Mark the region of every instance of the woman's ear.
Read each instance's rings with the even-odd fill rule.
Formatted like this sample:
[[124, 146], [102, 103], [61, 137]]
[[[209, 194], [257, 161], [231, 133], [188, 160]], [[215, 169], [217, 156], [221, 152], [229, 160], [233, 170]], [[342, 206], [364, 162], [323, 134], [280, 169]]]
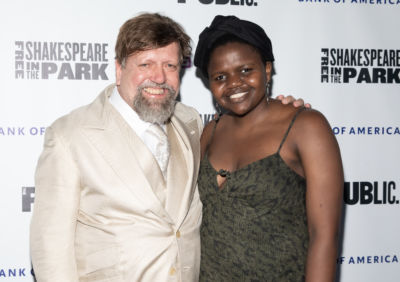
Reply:
[[265, 65], [265, 68], [267, 81], [268, 83], [271, 79], [272, 71], [272, 62], [268, 61], [267, 61]]

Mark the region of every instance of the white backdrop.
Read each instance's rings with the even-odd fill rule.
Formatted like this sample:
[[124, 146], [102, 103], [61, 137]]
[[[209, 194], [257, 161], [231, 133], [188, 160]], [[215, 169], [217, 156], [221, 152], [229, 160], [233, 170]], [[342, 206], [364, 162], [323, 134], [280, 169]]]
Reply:
[[[100, 0], [92, 1], [8, 0], [0, 3], [0, 81], [2, 88], [0, 95], [0, 281], [33, 281], [28, 246], [29, 226], [34, 195], [34, 169], [42, 148], [44, 128], [57, 118], [76, 107], [91, 102], [105, 86], [114, 81], [114, 46], [119, 27], [129, 18], [143, 11], [158, 12], [169, 16], [181, 23], [192, 38], [195, 49], [199, 33], [217, 14], [232, 15], [253, 21], [263, 26], [272, 41], [276, 60], [273, 81], [273, 97], [282, 93], [302, 97], [327, 116], [340, 144], [345, 172], [344, 214], [341, 251], [338, 257], [339, 280], [345, 282], [394, 282], [400, 280], [400, 242], [399, 199], [400, 115], [397, 108], [400, 103], [400, 40], [398, 28], [400, 24], [400, 0], [165, 0]], [[196, 108], [206, 120], [214, 111], [209, 93], [195, 74], [195, 68], [189, 66], [182, 80], [181, 97], [183, 102]]]

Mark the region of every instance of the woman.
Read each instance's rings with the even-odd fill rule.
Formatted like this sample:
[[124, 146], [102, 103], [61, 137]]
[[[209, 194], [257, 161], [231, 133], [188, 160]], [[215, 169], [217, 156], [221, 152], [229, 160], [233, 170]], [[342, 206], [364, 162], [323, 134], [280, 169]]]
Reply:
[[201, 138], [202, 158], [199, 179], [199, 189], [203, 207], [203, 220], [201, 230], [202, 249], [200, 281], [334, 281], [338, 231], [341, 207], [343, 176], [339, 147], [328, 123], [322, 114], [316, 111], [282, 104], [267, 96], [271, 79], [273, 56], [271, 42], [262, 28], [255, 24], [232, 16], [217, 16], [213, 21], [200, 35], [194, 62], [208, 80], [210, 89], [216, 102], [223, 108], [225, 113], [207, 125]]

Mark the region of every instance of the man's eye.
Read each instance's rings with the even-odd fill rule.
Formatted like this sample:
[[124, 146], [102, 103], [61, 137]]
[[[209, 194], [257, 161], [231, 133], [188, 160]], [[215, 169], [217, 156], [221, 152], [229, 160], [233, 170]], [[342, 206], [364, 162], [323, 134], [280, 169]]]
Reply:
[[179, 67], [177, 65], [173, 64], [167, 64], [167, 68], [171, 70], [175, 70]]
[[149, 64], [145, 63], [139, 65], [140, 67], [144, 67], [144, 68], [149, 66]]

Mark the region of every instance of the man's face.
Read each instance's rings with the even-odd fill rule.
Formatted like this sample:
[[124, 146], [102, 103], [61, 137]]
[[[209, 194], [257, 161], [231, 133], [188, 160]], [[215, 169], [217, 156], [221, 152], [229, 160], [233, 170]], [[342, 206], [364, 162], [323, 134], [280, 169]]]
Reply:
[[175, 99], [179, 91], [180, 79], [179, 81], [180, 66], [179, 61], [180, 49], [178, 43], [175, 42], [163, 47], [139, 52], [127, 57], [124, 68], [116, 61], [116, 83], [118, 86], [118, 90], [121, 96], [138, 114], [142, 120], [154, 123], [164, 123], [173, 113], [175, 103]]

